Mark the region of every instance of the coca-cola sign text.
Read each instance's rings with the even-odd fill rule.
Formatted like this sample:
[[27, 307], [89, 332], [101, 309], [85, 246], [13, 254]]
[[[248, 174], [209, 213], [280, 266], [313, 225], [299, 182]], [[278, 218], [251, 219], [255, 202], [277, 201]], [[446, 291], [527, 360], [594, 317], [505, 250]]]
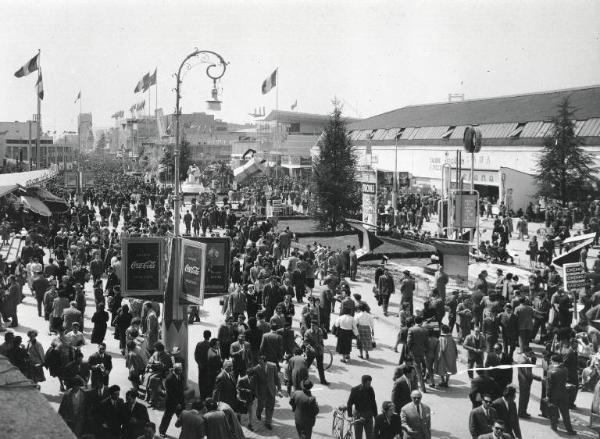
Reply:
[[133, 270], [155, 270], [157, 267], [157, 261], [155, 260], [149, 260], [151, 261], [146, 261], [142, 262], [136, 261], [131, 262], [130, 267]]
[[154, 295], [158, 296], [163, 294], [163, 276], [164, 276], [162, 263], [164, 242], [163, 244], [162, 238], [146, 238], [123, 238], [122, 255], [124, 269], [124, 276], [122, 288], [125, 296], [142, 296]]

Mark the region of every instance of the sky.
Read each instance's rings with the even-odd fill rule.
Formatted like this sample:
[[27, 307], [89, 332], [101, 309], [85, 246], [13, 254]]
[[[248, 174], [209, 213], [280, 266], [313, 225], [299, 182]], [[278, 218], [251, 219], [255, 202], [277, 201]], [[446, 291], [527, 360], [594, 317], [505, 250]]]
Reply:
[[[75, 130], [80, 104], [74, 102], [78, 92], [82, 92], [81, 111], [93, 113], [94, 128], [114, 125], [111, 114], [149, 97], [132, 92], [144, 73], [158, 69], [158, 85], [151, 88], [152, 111], [158, 94], [158, 107], [171, 114], [175, 108], [174, 75], [182, 61], [195, 48], [217, 51], [230, 64], [218, 85], [223, 109], [214, 116], [233, 123], [253, 122], [249, 114], [257, 107], [276, 108], [287, 110], [297, 100], [296, 111], [325, 114], [331, 112], [334, 97], [343, 104], [343, 111], [349, 117], [368, 117], [408, 105], [447, 101], [449, 93], [464, 93], [466, 99], [526, 93], [600, 84], [600, 2], [593, 0], [487, 0], [389, 0], [385, 1], [321, 0], [170, 0], [34, 1], [2, 0], [3, 23], [0, 27], [0, 121], [27, 120], [36, 112], [35, 74], [17, 79], [13, 73], [40, 50], [45, 94], [42, 106], [43, 130]], [[185, 72], [182, 84], [182, 112], [205, 112], [212, 84], [200, 64]], [[279, 74], [277, 90], [262, 96], [261, 83], [277, 67]]]

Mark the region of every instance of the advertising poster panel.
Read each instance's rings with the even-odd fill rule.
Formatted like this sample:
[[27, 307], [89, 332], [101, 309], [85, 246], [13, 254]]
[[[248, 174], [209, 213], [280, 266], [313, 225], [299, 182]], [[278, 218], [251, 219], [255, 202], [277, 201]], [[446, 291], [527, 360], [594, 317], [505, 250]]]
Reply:
[[152, 297], [156, 300], [162, 300], [164, 289], [164, 285], [165, 273], [163, 261], [164, 257], [164, 239], [157, 237], [124, 237], [122, 241], [122, 262], [123, 272], [122, 293], [124, 297], [140, 297], [148, 298]]
[[181, 286], [180, 303], [185, 304], [202, 305], [204, 297], [206, 272], [206, 261], [207, 245], [199, 242], [186, 239], [182, 239], [181, 252]]
[[229, 237], [211, 238], [206, 238], [199, 237], [190, 239], [194, 241], [206, 244], [206, 257], [205, 276], [204, 293], [207, 297], [210, 296], [220, 295], [228, 293], [230, 275], [231, 247], [231, 241]]

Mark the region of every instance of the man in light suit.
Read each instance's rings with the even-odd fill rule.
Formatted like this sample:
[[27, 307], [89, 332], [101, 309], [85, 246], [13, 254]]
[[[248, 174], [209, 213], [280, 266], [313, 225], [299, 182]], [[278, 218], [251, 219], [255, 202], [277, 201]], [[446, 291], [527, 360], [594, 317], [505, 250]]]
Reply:
[[469, 419], [469, 430], [473, 439], [477, 439], [481, 435], [491, 433], [493, 429], [494, 422], [499, 418], [495, 409], [490, 406], [493, 401], [491, 395], [485, 394], [482, 399], [483, 405], [475, 408], [470, 412]]
[[63, 324], [64, 332], [67, 333], [72, 331], [72, 324], [76, 322], [81, 324], [82, 318], [82, 313], [77, 309], [77, 305], [75, 301], [70, 301], [70, 307], [63, 311]]
[[225, 313], [232, 315], [235, 321], [237, 321], [239, 315], [245, 313], [247, 306], [246, 296], [242, 291], [241, 287], [237, 287], [228, 297], [226, 302], [226, 306]]
[[265, 411], [265, 419], [264, 423], [266, 428], [270, 430], [272, 429], [271, 423], [274, 410], [276, 396], [282, 397], [281, 390], [281, 385], [276, 364], [267, 361], [266, 356], [262, 355], [259, 358], [259, 364], [253, 368], [256, 372], [258, 394], [257, 395], [257, 409], [256, 413], [257, 419], [261, 419], [263, 407]]
[[422, 395], [420, 391], [414, 390], [411, 394], [412, 402], [405, 405], [400, 412], [402, 428], [404, 432], [404, 439], [431, 439], [431, 415], [429, 407], [421, 403]]

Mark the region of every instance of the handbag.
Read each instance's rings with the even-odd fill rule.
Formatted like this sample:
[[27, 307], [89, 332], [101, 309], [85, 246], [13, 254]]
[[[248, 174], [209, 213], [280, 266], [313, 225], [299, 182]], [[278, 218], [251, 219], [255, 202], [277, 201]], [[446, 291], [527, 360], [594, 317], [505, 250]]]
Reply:
[[337, 337], [338, 335], [338, 329], [339, 327], [334, 325], [331, 332], [332, 332], [333, 335]]

